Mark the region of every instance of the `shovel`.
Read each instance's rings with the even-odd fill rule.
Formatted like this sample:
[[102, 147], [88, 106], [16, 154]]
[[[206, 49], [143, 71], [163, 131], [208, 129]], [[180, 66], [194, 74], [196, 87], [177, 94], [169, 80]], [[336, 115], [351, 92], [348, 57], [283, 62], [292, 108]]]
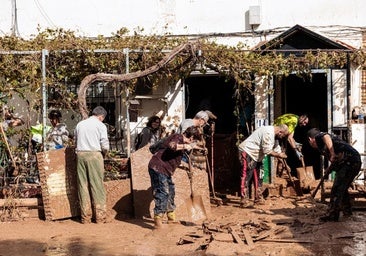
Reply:
[[302, 164], [302, 167], [300, 167], [296, 168], [297, 172], [297, 175], [300, 181], [301, 187], [303, 189], [309, 190], [310, 188], [310, 186], [315, 179], [313, 168], [312, 166], [305, 166], [303, 156], [300, 160]]
[[190, 187], [191, 193], [190, 198], [186, 199], [186, 203], [188, 214], [192, 222], [200, 220], [206, 219], [207, 217], [205, 209], [201, 195], [195, 195], [193, 188], [193, 173], [194, 175], [192, 168], [191, 161], [189, 158], [189, 171], [187, 171], [188, 176], [190, 183]]
[[311, 196], [312, 198], [316, 198], [315, 197], [319, 189], [323, 184], [326, 177], [331, 173], [333, 167], [332, 163], [324, 172], [324, 173], [319, 182], [317, 186], [314, 190], [315, 191], [312, 191]]
[[291, 169], [288, 165], [285, 159], [279, 158], [278, 158], [282, 163], [282, 164], [285, 168], [287, 172], [287, 174], [289, 178], [289, 180], [295, 191], [297, 196], [303, 196], [303, 193], [300, 185], [300, 181], [298, 179], [294, 179], [291, 174]]

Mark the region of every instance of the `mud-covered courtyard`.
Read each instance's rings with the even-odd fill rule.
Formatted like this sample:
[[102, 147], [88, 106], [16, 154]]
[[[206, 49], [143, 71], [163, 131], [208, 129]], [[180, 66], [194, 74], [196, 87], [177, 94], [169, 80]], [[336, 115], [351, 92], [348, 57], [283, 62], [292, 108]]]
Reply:
[[32, 218], [10, 222], [0, 222], [1, 232], [0, 255], [78, 255], [82, 256], [91, 255], [365, 255], [366, 225], [366, 213], [363, 209], [364, 203], [362, 199], [357, 199], [355, 203], [356, 209], [353, 215], [346, 219], [342, 217], [339, 222], [319, 222], [318, 217], [325, 213], [326, 205], [316, 200], [312, 200], [309, 195], [291, 197], [269, 196], [265, 205], [255, 205], [245, 209], [239, 207], [239, 198], [233, 195], [222, 195], [223, 205], [211, 204], [211, 216], [206, 220], [193, 223], [180, 218], [179, 224], [164, 224], [164, 229], [154, 230], [152, 219], [147, 218], [139, 219], [131, 218], [111, 219], [109, 223], [103, 224], [80, 224], [78, 220], [71, 219], [48, 221]]

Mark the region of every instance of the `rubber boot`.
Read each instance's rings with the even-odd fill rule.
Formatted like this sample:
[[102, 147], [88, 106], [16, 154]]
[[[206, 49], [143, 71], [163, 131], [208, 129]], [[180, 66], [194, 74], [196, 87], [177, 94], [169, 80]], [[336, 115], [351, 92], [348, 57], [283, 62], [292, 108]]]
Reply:
[[325, 222], [330, 221], [336, 222], [339, 221], [340, 214], [340, 210], [337, 208], [330, 208], [328, 211], [327, 215], [320, 217], [320, 220]]
[[162, 220], [162, 216], [160, 215], [155, 215], [154, 218], [154, 228], [157, 229], [161, 229], [163, 226]]
[[169, 212], [167, 214], [168, 221], [168, 224], [175, 224], [177, 223], [176, 218], [175, 212], [173, 211]]
[[241, 194], [240, 204], [240, 208], [246, 208], [250, 206], [249, 197], [248, 198], [249, 193], [249, 189], [246, 187], [245, 187]]
[[250, 206], [250, 204], [249, 200], [246, 196], [242, 196], [240, 200], [240, 208], [246, 208]]
[[256, 192], [256, 197], [254, 203], [258, 205], [265, 205], [265, 200], [262, 193], [261, 189], [258, 189]]

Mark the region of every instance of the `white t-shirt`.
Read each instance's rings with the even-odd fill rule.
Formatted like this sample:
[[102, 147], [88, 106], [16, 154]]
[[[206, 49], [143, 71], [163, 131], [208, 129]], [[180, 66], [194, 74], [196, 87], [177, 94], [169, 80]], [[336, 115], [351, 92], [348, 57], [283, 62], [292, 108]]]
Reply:
[[278, 153], [281, 152], [281, 148], [276, 141], [275, 137], [274, 126], [263, 126], [258, 128], [246, 139], [241, 143], [238, 147], [241, 152], [245, 151], [251, 158], [257, 162], [263, 161], [261, 160], [272, 151], [274, 151]]

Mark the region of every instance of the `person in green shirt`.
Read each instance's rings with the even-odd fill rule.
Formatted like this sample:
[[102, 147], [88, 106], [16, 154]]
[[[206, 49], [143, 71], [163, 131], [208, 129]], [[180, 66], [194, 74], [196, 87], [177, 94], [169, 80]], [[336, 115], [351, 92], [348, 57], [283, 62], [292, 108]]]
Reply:
[[301, 144], [297, 143], [294, 138], [294, 135], [295, 129], [298, 125], [301, 126], [305, 126], [309, 123], [309, 119], [307, 115], [305, 114], [299, 116], [294, 114], [288, 113], [280, 116], [275, 119], [274, 124], [274, 125], [278, 125], [285, 124], [288, 126], [289, 135], [288, 135], [287, 139], [292, 149], [294, 149], [294, 150], [296, 154], [299, 159], [303, 158], [303, 156], [301, 152]]

